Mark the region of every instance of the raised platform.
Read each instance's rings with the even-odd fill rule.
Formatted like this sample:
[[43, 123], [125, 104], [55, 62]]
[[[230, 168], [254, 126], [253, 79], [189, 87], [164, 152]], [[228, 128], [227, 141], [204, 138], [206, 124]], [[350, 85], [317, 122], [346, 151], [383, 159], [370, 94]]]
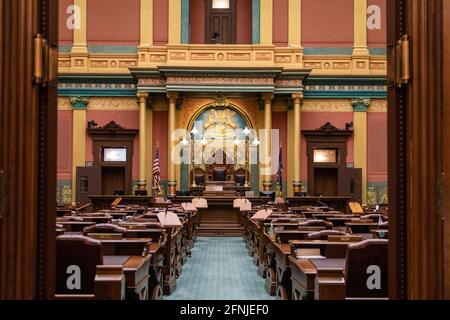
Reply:
[[[241, 224], [240, 214], [238, 209], [233, 208], [233, 203], [236, 198], [235, 196], [203, 196], [208, 202], [208, 209], [199, 209], [200, 219], [197, 231], [197, 236], [220, 237], [234, 237], [243, 235], [243, 228]], [[255, 205], [260, 205], [270, 201], [270, 197], [249, 197], [248, 199]], [[178, 197], [171, 199], [175, 203], [190, 202], [195, 197]]]

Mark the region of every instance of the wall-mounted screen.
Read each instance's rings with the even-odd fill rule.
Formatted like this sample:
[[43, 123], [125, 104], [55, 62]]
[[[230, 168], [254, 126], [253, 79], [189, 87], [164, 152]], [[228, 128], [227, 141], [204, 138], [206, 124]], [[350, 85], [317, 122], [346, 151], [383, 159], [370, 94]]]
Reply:
[[314, 163], [337, 163], [337, 150], [333, 149], [315, 149], [314, 152]]
[[103, 161], [106, 162], [126, 162], [127, 160], [127, 152], [126, 148], [104, 148], [103, 151]]

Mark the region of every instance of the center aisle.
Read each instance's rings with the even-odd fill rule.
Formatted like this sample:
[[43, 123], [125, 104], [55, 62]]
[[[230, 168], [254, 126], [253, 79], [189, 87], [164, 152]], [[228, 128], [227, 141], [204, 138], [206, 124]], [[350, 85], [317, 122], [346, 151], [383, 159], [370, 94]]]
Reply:
[[170, 296], [164, 296], [164, 300], [271, 300], [275, 298], [267, 294], [264, 288], [264, 279], [257, 275], [257, 267], [253, 264], [250, 256], [248, 255], [243, 238], [239, 237], [231, 237], [223, 238], [216, 237], [212, 238], [198, 238], [192, 250], [192, 256], [183, 267], [183, 272], [181, 276], [177, 281], [177, 290]]

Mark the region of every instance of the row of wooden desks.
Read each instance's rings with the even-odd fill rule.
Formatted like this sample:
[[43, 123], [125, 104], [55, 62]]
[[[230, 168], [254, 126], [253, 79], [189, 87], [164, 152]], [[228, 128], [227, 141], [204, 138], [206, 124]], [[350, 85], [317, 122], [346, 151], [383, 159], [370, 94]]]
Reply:
[[[250, 219], [255, 210], [242, 213], [245, 230], [244, 234], [249, 252], [258, 268], [258, 274], [264, 278], [266, 291], [272, 295], [276, 295], [277, 299], [333, 299], [345, 297], [345, 286], [343, 278], [347, 249], [350, 244], [357, 243], [367, 239], [387, 239], [388, 232], [371, 220], [360, 220], [358, 215], [347, 215], [337, 212], [316, 212], [307, 219], [301, 209], [296, 211], [289, 209], [290, 214], [275, 212], [264, 221], [254, 221]], [[327, 232], [328, 226], [325, 221], [322, 226], [312, 226], [306, 227], [304, 222], [309, 221], [316, 225], [317, 219], [332, 222], [335, 235], [329, 235], [327, 240], [308, 239], [309, 234], [320, 231]], [[317, 274], [325, 274], [326, 281], [321, 281]]]
[[[163, 208], [143, 215], [138, 215], [135, 209], [105, 210], [98, 213], [61, 217], [57, 223], [57, 235], [84, 235], [90, 238], [98, 240], [101, 244], [104, 264], [99, 269], [107, 273], [110, 267], [112, 271], [115, 266], [122, 268], [125, 279], [126, 299], [161, 299], [164, 294], [169, 295], [176, 289], [176, 278], [182, 274], [182, 265], [186, 263], [196, 237], [197, 211], [185, 211], [178, 208], [173, 208], [182, 223], [181, 227], [171, 228], [162, 228], [158, 221], [157, 215]], [[112, 275], [106, 275], [106, 279], [112, 279]], [[112, 232], [104, 231], [103, 227]], [[104, 226], [105, 221], [110, 224]]]

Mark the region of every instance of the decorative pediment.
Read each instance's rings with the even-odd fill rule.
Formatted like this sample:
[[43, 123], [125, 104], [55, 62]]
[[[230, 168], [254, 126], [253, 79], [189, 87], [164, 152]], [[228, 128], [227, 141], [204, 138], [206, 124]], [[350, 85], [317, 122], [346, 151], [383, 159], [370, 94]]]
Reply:
[[109, 122], [109, 123], [102, 127], [104, 129], [102, 130], [116, 131], [121, 130], [125, 130], [125, 128], [118, 124], [114, 121]]
[[347, 137], [347, 138], [353, 135], [353, 130], [345, 129], [340, 129], [335, 126], [329, 122], [327, 122], [319, 128], [315, 130], [302, 130], [302, 133], [307, 139], [310, 138], [322, 136], [323, 137]]
[[102, 135], [129, 135], [134, 136], [138, 134], [139, 130], [137, 129], [127, 129], [122, 126], [114, 121], [112, 121], [101, 127], [88, 127], [87, 131], [89, 134]]
[[340, 131], [340, 130], [329, 122], [326, 123], [318, 129], [316, 130], [320, 131], [329, 132], [333, 132]]

